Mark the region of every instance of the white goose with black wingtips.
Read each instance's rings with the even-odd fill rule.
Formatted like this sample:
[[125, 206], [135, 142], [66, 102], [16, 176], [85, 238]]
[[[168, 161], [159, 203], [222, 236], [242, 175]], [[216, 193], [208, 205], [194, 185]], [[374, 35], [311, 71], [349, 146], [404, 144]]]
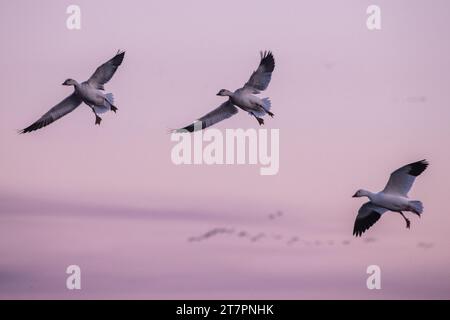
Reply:
[[426, 160], [422, 160], [404, 166], [393, 172], [386, 186], [382, 192], [375, 193], [361, 189], [357, 191], [353, 197], [367, 197], [371, 200], [366, 203], [359, 209], [354, 226], [353, 235], [357, 237], [360, 236], [377, 222], [383, 214], [389, 211], [399, 213], [405, 219], [407, 228], [410, 229], [410, 220], [406, 218], [403, 212], [412, 212], [420, 217], [423, 211], [423, 204], [419, 201], [409, 199], [408, 194], [416, 178], [425, 171], [429, 164]]
[[111, 59], [97, 68], [93, 75], [87, 81], [80, 83], [72, 79], [65, 80], [62, 85], [74, 87], [74, 92], [52, 108], [40, 118], [32, 124], [24, 129], [20, 130], [19, 133], [28, 133], [42, 128], [52, 123], [73, 111], [80, 106], [82, 102], [88, 105], [92, 110], [95, 115], [95, 124], [99, 126], [102, 119], [97, 114], [109, 111], [117, 112], [117, 108], [114, 104], [113, 94], [104, 92], [104, 85], [111, 79], [122, 62], [124, 58], [125, 52], [118, 51], [116, 55]]
[[241, 88], [233, 92], [225, 89], [220, 90], [217, 94], [219, 96], [228, 96], [228, 100], [209, 113], [195, 121], [191, 124], [183, 128], [172, 131], [177, 133], [198, 131], [209, 127], [238, 113], [238, 107], [247, 112], [257, 120], [260, 126], [264, 124], [263, 116], [267, 114], [272, 117], [275, 115], [270, 111], [271, 105], [269, 98], [260, 98], [256, 95], [267, 89], [271, 79], [272, 73], [275, 67], [275, 61], [272, 52], [261, 52], [261, 59], [257, 70], [253, 72], [247, 83]]

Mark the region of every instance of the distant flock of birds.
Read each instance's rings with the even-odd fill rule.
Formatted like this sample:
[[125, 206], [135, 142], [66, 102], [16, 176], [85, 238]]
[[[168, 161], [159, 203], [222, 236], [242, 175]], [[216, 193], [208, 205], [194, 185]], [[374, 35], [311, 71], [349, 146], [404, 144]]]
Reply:
[[[288, 246], [298, 245], [309, 246], [330, 246], [341, 245], [346, 246], [351, 244], [351, 241], [347, 239], [337, 241], [333, 240], [306, 240], [305, 238], [294, 235], [289, 235], [287, 236], [279, 233], [263, 232], [256, 232], [252, 233], [242, 229], [243, 228], [237, 228], [215, 227], [199, 235], [190, 237], [186, 240], [191, 243], [206, 241], [219, 236], [233, 236], [239, 239], [245, 240], [249, 243], [253, 243], [263, 241], [265, 242], [272, 241], [283, 243]], [[434, 247], [435, 243], [422, 241], [417, 243], [417, 248], [426, 250]], [[268, 215], [270, 220], [281, 218], [285, 214], [281, 211], [277, 211], [276, 213], [272, 213]], [[364, 241], [367, 245], [378, 241], [375, 237], [366, 237]]]
[[[356, 192], [354, 197], [366, 197], [370, 200], [360, 208], [356, 217], [353, 230], [353, 236], [360, 236], [377, 222], [383, 214], [390, 211], [401, 215], [406, 223], [406, 228], [410, 229], [410, 220], [404, 216], [404, 212], [410, 212], [420, 217], [423, 211], [422, 202], [408, 199], [408, 194], [415, 180], [429, 165], [425, 159], [404, 166], [392, 173], [386, 186], [381, 192], [375, 193], [361, 189]], [[267, 115], [273, 118], [274, 114], [271, 111], [271, 102], [269, 98], [261, 98], [256, 95], [267, 89], [275, 67], [275, 60], [271, 51], [261, 52], [261, 59], [258, 67], [251, 75], [248, 81], [240, 88], [233, 92], [222, 88], [216, 95], [229, 98], [217, 108], [184, 127], [172, 131], [176, 133], [192, 132], [205, 129], [236, 114], [239, 108], [255, 118], [259, 125], [264, 125], [263, 117]], [[97, 68], [89, 79], [81, 83], [69, 78], [62, 83], [66, 86], [73, 86], [74, 90], [71, 94], [26, 128], [22, 129], [18, 133], [28, 133], [43, 128], [75, 110], [83, 103], [90, 107], [95, 117], [95, 124], [100, 125], [102, 118], [98, 115], [110, 111], [116, 113], [118, 109], [114, 103], [113, 93], [106, 93], [104, 85], [110, 81], [124, 60], [125, 52], [119, 51], [114, 57]], [[279, 216], [272, 216], [273, 220]]]

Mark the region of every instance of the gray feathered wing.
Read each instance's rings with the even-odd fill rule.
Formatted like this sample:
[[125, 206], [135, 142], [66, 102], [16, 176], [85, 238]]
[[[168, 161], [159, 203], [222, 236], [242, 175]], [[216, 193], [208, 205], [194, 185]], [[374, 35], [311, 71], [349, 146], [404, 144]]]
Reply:
[[191, 124], [183, 128], [175, 130], [173, 131], [178, 133], [185, 132], [192, 132], [204, 129], [213, 125], [234, 115], [238, 112], [238, 109], [228, 100], [218, 107], [204, 116], [195, 121]]
[[119, 51], [113, 58], [108, 61], [97, 68], [93, 75], [89, 78], [88, 82], [91, 86], [104, 91], [104, 84], [111, 80], [111, 79], [118, 68], [121, 65], [124, 58], [125, 52], [121, 52]]
[[419, 175], [425, 171], [429, 164], [426, 160], [423, 160], [403, 166], [392, 173], [388, 182], [383, 192], [390, 194], [394, 194], [403, 196], [407, 196], [408, 193], [412, 187], [415, 180]]
[[378, 206], [369, 201], [362, 206], [359, 210], [354, 224], [353, 235], [357, 237], [360, 236], [367, 230], [371, 227], [380, 219], [381, 215], [387, 211], [387, 209]]
[[244, 88], [249, 90], [255, 94], [260, 93], [260, 91], [264, 91], [268, 86], [271, 80], [272, 73], [275, 67], [275, 61], [272, 52], [261, 52], [261, 60], [257, 70], [253, 72], [249, 80], [244, 86]]
[[26, 128], [19, 131], [19, 133], [25, 133], [34, 131], [42, 128], [50, 124], [71, 112], [77, 108], [83, 101], [74, 93], [69, 96], [56, 105], [35, 122]]

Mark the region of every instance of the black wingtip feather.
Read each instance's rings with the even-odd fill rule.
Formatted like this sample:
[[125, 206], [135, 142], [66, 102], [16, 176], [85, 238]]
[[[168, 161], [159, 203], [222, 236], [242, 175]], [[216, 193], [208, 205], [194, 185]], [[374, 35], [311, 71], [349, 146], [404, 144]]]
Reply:
[[19, 134], [23, 134], [38, 130], [50, 124], [54, 121], [52, 118], [47, 118], [49, 119], [41, 119], [37, 121], [31, 125], [23, 129], [18, 131]]
[[26, 128], [22, 129], [18, 131], [18, 134], [23, 134], [31, 132], [36, 130], [39, 129], [36, 125], [37, 124], [33, 124], [31, 125]]
[[423, 173], [429, 165], [429, 163], [426, 159], [413, 163], [409, 164], [410, 168], [408, 174], [416, 177]]
[[361, 219], [356, 219], [355, 222], [353, 231], [353, 235], [357, 237], [361, 237], [363, 233], [371, 227], [379, 220], [381, 216], [378, 212], [374, 211], [372, 211], [368, 217]]
[[119, 50], [116, 55], [112, 58], [112, 62], [114, 66], [120, 66], [122, 63], [125, 55], [125, 51], [121, 51]]
[[275, 67], [275, 61], [273, 55], [271, 51], [266, 51], [262, 52], [261, 50], [261, 60], [260, 65], [264, 67], [266, 72], [273, 72]]
[[206, 122], [203, 121], [202, 124], [201, 129], [198, 128], [198, 123], [195, 123], [195, 122], [183, 128], [174, 131], [177, 132], [186, 132], [186, 131], [190, 133], [194, 132], [198, 130], [202, 130], [206, 128]]
[[184, 130], [185, 130], [189, 132], [194, 132], [194, 124], [192, 124], [187, 126], [183, 128], [181, 129]]

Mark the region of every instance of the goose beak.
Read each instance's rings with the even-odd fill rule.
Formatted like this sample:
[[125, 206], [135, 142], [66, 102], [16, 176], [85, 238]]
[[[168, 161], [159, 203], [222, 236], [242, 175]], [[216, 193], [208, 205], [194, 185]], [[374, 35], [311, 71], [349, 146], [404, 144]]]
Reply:
[[356, 192], [352, 197], [353, 198], [354, 198], [358, 197]]
[[67, 83], [65, 82], [62, 83], [63, 86], [67, 86]]
[[217, 96], [221, 96], [220, 92], [215, 95]]

